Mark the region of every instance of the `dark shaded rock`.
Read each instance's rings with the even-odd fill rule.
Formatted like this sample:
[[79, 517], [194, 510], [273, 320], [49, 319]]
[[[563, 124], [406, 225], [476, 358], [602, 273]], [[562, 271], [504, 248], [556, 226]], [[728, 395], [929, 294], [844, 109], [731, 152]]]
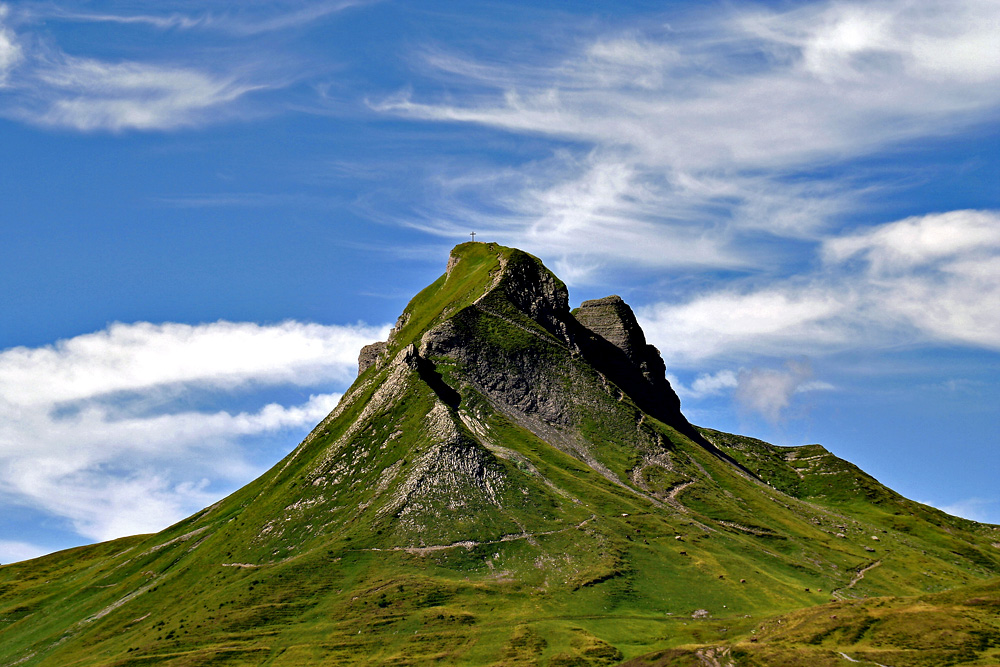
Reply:
[[633, 312], [620, 296], [613, 295], [599, 299], [584, 301], [575, 313], [576, 319], [590, 330], [622, 350], [631, 361], [638, 362], [639, 354], [646, 346], [644, 335], [635, 318]]
[[577, 322], [593, 335], [588, 341], [586, 336], [579, 336], [578, 345], [582, 350], [586, 359], [610, 378], [638, 402], [643, 409], [665, 422], [687, 433], [693, 430], [680, 412], [680, 402], [666, 378], [666, 367], [657, 348], [648, 344], [631, 308], [617, 294], [600, 299], [585, 301], [574, 313]]
[[487, 309], [499, 307], [502, 311], [509, 304], [558, 338], [567, 341], [567, 319], [571, 320], [568, 291], [564, 283], [542, 265], [537, 258], [522, 252], [513, 253], [502, 265], [501, 271], [493, 291], [477, 303]]
[[647, 344], [644, 334], [628, 304], [617, 295], [583, 302], [575, 314], [577, 320], [587, 328], [620, 349], [632, 364], [640, 370], [649, 382], [662, 391], [673, 393], [665, 378], [666, 368], [659, 351], [655, 346]]

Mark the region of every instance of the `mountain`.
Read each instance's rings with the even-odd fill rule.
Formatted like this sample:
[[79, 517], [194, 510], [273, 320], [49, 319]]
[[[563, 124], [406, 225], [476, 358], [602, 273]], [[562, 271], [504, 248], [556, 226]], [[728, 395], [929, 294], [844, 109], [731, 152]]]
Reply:
[[[410, 301], [387, 340], [361, 350], [358, 378], [332, 413], [266, 474], [225, 499], [158, 534], [114, 540], [0, 568], [0, 665], [270, 665], [403, 664], [606, 665], [639, 658], [664, 664], [704, 664], [705, 655], [733, 656], [740, 639], [758, 635], [795, 653], [799, 645], [759, 623], [820, 605], [852, 604], [870, 596], [914, 596], [983, 584], [1000, 575], [999, 528], [960, 519], [903, 498], [818, 445], [787, 448], [691, 425], [683, 415], [658, 351], [646, 342], [630, 308], [618, 296], [586, 302], [571, 312], [566, 286], [533, 255], [489, 243], [465, 243], [453, 249], [445, 273]], [[835, 650], [828, 634], [821, 650]]]

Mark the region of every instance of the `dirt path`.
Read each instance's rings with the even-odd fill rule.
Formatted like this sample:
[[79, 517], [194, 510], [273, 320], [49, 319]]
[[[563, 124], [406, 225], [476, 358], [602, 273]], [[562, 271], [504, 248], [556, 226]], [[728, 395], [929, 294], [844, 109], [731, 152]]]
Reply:
[[669, 505], [681, 513], [688, 514], [690, 510], [680, 502], [677, 498], [680, 493], [690, 486], [695, 483], [696, 480], [689, 480], [674, 487], [669, 491], [665, 500]]
[[844, 659], [852, 663], [862, 663], [875, 665], [877, 667], [887, 667], [887, 666], [868, 660], [858, 660], [853, 658], [842, 652], [837, 653]]
[[846, 590], [852, 588], [863, 579], [866, 573], [872, 569], [881, 565], [883, 561], [877, 560], [864, 567], [857, 570], [855, 575], [847, 586], [833, 590], [831, 593], [832, 596], [837, 596], [840, 591]]
[[597, 517], [593, 515], [576, 525], [560, 529], [535, 533], [525, 533], [506, 535], [497, 540], [481, 541], [462, 541], [444, 545], [437, 545], [421, 547], [394, 547], [386, 549], [374, 548], [365, 551], [404, 551], [411, 554], [422, 555], [438, 551], [455, 548], [463, 548], [470, 549], [477, 546], [495, 544], [550, 535], [568, 531], [580, 529], [588, 523]]
[[872, 569], [881, 565], [883, 561], [878, 560], [857, 571], [856, 575], [852, 579], [846, 588], [853, 588], [856, 584], [862, 580], [867, 572]]

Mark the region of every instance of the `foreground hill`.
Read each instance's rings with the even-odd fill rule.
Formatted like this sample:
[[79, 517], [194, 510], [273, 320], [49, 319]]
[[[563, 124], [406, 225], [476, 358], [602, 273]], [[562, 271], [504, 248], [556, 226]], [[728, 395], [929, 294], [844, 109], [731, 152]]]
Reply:
[[269, 472], [229, 497], [156, 535], [125, 538], [0, 568], [0, 665], [37, 665], [614, 664], [655, 651], [693, 644], [712, 646], [755, 630], [761, 619], [838, 600], [925, 594], [1000, 576], [1000, 550], [996, 528], [956, 518], [907, 500], [817, 445], [789, 449], [693, 426], [683, 416], [657, 349], [647, 344], [630, 308], [616, 296], [586, 303], [571, 313], [565, 286], [532, 255], [492, 244], [466, 243], [453, 250], [446, 273], [410, 301], [388, 340], [362, 350], [359, 377], [333, 412]]
[[687, 646], [658, 651], [627, 662], [630, 667], [703, 667], [707, 665], [739, 665], [743, 667], [843, 667], [852, 663], [860, 666], [939, 667], [950, 665], [1000, 665], [1000, 579], [989, 583], [960, 587], [947, 592], [913, 597], [886, 597], [857, 599], [816, 606], [765, 620], [742, 636], [722, 643]]

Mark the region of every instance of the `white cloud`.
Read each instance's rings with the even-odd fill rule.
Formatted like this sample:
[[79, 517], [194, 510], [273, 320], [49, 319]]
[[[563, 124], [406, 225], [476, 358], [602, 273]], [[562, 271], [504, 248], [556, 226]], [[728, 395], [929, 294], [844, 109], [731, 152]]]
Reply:
[[163, 323], [111, 324], [107, 329], [38, 348], [17, 347], [0, 352], [0, 400], [16, 405], [58, 403], [125, 391], [144, 391], [173, 384], [199, 384], [230, 389], [249, 382], [309, 385], [330, 378], [343, 382], [353, 377], [358, 351], [363, 344], [384, 336], [384, 328], [364, 326], [330, 326], [289, 321], [273, 325], [221, 321], [198, 325]]
[[[106, 60], [70, 55], [41, 36], [33, 34], [20, 39], [4, 21], [8, 13], [6, 5], [0, 5], [0, 86], [7, 94], [2, 110], [5, 116], [37, 124], [86, 131], [164, 130], [205, 124], [234, 114], [237, 102], [252, 92], [284, 85], [274, 74], [265, 74], [265, 70], [276, 70], [275, 62], [263, 63], [258, 56], [239, 56], [237, 49], [216, 49], [212, 58], [195, 58], [191, 52], [177, 51], [156, 62], [136, 60]], [[50, 16], [38, 6], [22, 9], [17, 16], [21, 28]], [[160, 23], [160, 27], [187, 25], [181, 15], [176, 15], [153, 21], [154, 17], [132, 17], [139, 23]], [[104, 16], [94, 20], [123, 19], [116, 22], [133, 22], [131, 18]], [[58, 18], [70, 18], [69, 14], [57, 10], [50, 13]], [[10, 76], [16, 65], [16, 80]]]
[[638, 309], [637, 314], [649, 338], [664, 351], [669, 363], [682, 365], [714, 357], [743, 358], [753, 355], [817, 354], [898, 344], [963, 344], [1000, 350], [1000, 213], [992, 211], [954, 211], [891, 222], [864, 231], [828, 238], [821, 248], [824, 261], [810, 276], [773, 282], [767, 287], [707, 292], [681, 303], [664, 302]]
[[699, 373], [689, 386], [685, 386], [676, 376], [667, 374], [672, 387], [682, 400], [699, 400], [716, 396], [730, 395], [742, 411], [756, 413], [775, 423], [781, 420], [784, 412], [789, 406], [794, 395], [807, 392], [834, 389], [834, 386], [824, 381], [812, 380], [811, 364], [806, 359], [786, 360], [784, 369], [760, 368], [723, 369], [713, 373]]
[[788, 360], [783, 370], [768, 368], [754, 368], [740, 370], [734, 395], [737, 403], [742, 409], [758, 413], [773, 423], [780, 421], [783, 411], [788, 408], [793, 395], [801, 391], [811, 388], [808, 384], [813, 375], [810, 363], [802, 360]]
[[963, 210], [912, 217], [889, 224], [827, 240], [824, 245], [824, 258], [830, 262], [841, 262], [860, 255], [868, 261], [871, 273], [883, 276], [961, 258], [985, 258], [1000, 251], [1000, 215], [990, 211]]
[[935, 506], [948, 514], [980, 522], [993, 523], [1000, 521], [996, 508], [997, 504], [996, 500], [977, 498], [968, 498], [947, 504], [923, 503]]
[[219, 76], [190, 68], [156, 65], [133, 62], [111, 63], [90, 59], [64, 56], [35, 70], [35, 93], [38, 103], [30, 110], [22, 110], [22, 115], [38, 123], [89, 131], [94, 130], [167, 129], [197, 124], [205, 119], [205, 113], [225, 106], [251, 91], [259, 89], [260, 85], [248, 84], [230, 76]]
[[[758, 266], [769, 236], [819, 239], [837, 213], [857, 205], [865, 193], [851, 180], [860, 174], [819, 177], [813, 169], [878, 152], [910, 140], [946, 135], [993, 116], [1000, 102], [1000, 43], [995, 38], [1000, 6], [991, 0], [884, 0], [877, 2], [819, 2], [788, 11], [734, 8], [700, 15], [699, 29], [646, 27], [565, 45], [561, 56], [543, 65], [532, 63], [486, 64], [435, 51], [425, 57], [431, 75], [448, 81], [448, 97], [439, 99], [406, 93], [374, 105], [377, 110], [430, 121], [479, 124], [514, 132], [584, 142], [586, 158], [552, 160], [544, 171], [528, 165], [532, 178], [506, 180], [514, 191], [497, 189], [495, 180], [484, 176], [478, 188], [462, 175], [463, 187], [495, 207], [477, 226], [568, 264], [642, 263], [664, 266]], [[430, 214], [426, 227], [449, 233], [467, 220], [465, 208]], [[796, 178], [803, 169], [810, 178]]]
[[3, 24], [9, 12], [8, 6], [0, 3], [0, 88], [6, 87], [9, 73], [23, 58], [22, 50], [13, 31]]
[[796, 353], [814, 353], [841, 346], [851, 330], [840, 318], [854, 307], [855, 296], [848, 292], [839, 292], [823, 285], [810, 285], [805, 287], [781, 286], [745, 291], [722, 291], [706, 293], [684, 303], [660, 303], [637, 309], [637, 315], [648, 338], [662, 350], [670, 363], [687, 363], [712, 357], [740, 357], [748, 354], [786, 356], [790, 350]]
[[14, 562], [31, 559], [42, 555], [48, 552], [48, 550], [33, 544], [20, 541], [0, 540], [0, 564], [8, 564]]
[[882, 312], [905, 321], [931, 339], [1000, 349], [1000, 212], [963, 210], [909, 218], [858, 233], [828, 240], [825, 245], [825, 257], [829, 263], [841, 263], [860, 256], [866, 264], [864, 283], [868, 290], [867, 299]]
[[801, 52], [801, 69], [828, 80], [869, 76], [873, 71], [885, 73], [903, 72], [913, 77], [934, 80], [958, 79], [962, 82], [984, 82], [1000, 76], [1000, 44], [996, 41], [997, 9], [993, 0], [924, 0], [917, 2], [883, 0], [875, 2], [824, 3], [810, 6], [782, 15], [750, 14], [743, 21], [744, 26], [769, 41], [785, 44]]
[[22, 411], [19, 419], [0, 428], [0, 452], [5, 470], [0, 479], [0, 491], [24, 504], [70, 521], [78, 535], [101, 540], [159, 529], [214, 501], [218, 493], [209, 483], [229, 485], [235, 480], [248, 481], [256, 471], [236, 445], [241, 437], [292, 428], [305, 429], [321, 420], [336, 404], [339, 394], [313, 396], [305, 405], [285, 407], [271, 403], [256, 413], [204, 413], [190, 412], [122, 419], [103, 407], [91, 407], [69, 418]]
[[195, 326], [179, 324], [114, 324], [104, 331], [84, 335], [43, 348], [14, 348], [0, 352], [0, 494], [20, 504], [65, 520], [83, 537], [100, 540], [159, 529], [214, 501], [221, 490], [246, 481], [259, 471], [241, 446], [243, 438], [295, 429], [302, 431], [319, 421], [335, 406], [340, 394], [315, 394], [300, 405], [269, 404], [252, 411], [196, 412], [182, 406], [196, 392], [227, 396], [260, 387], [348, 384], [354, 375], [359, 347], [385, 335], [387, 327], [331, 326], [287, 322], [276, 325], [219, 322]]
[[728, 369], [724, 369], [715, 373], [701, 373], [692, 382], [690, 386], [685, 386], [676, 376], [668, 374], [667, 378], [675, 392], [683, 399], [689, 398], [694, 399], [699, 399], [724, 393], [737, 387], [738, 383], [738, 377], [735, 371]]

